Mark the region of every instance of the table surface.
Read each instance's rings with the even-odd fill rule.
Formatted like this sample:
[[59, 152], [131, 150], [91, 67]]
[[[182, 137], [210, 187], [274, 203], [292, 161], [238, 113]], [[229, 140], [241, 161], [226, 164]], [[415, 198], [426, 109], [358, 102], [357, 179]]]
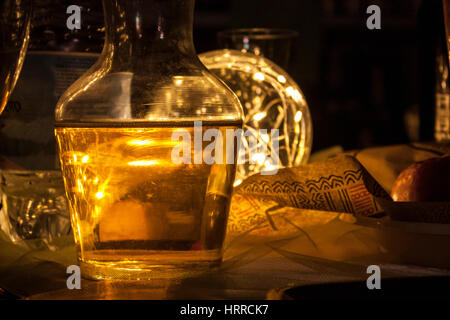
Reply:
[[[48, 299], [239, 299], [266, 299], [271, 290], [301, 285], [356, 281], [365, 281], [368, 277], [367, 266], [375, 264], [381, 267], [381, 278], [450, 276], [450, 268], [423, 265], [421, 266], [404, 263], [398, 253], [386, 251], [379, 229], [352, 223], [341, 219], [333, 218], [321, 223], [303, 227], [301, 231], [292, 234], [256, 236], [244, 235], [227, 241], [224, 253], [224, 260], [220, 268], [197, 277], [167, 281], [158, 280], [148, 281], [93, 281], [82, 279], [80, 290], [68, 290], [66, 284], [67, 277], [66, 266], [72, 264], [76, 264], [75, 253], [72, 241], [55, 251], [41, 249], [37, 250], [28, 250], [11, 244], [1, 243], [0, 248], [0, 286], [8, 292], [0, 292], [3, 298]], [[412, 248], [414, 252], [420, 252], [419, 248]], [[434, 249], [427, 247], [421, 251]]]

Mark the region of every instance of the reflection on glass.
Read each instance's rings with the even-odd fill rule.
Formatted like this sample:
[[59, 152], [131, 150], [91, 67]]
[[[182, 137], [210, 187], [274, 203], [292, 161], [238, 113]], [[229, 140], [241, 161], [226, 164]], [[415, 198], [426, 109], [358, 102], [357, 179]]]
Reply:
[[0, 114], [6, 106], [9, 97], [14, 88], [20, 73], [24, 60], [29, 39], [31, 10], [31, 0], [4, 0], [0, 2]]

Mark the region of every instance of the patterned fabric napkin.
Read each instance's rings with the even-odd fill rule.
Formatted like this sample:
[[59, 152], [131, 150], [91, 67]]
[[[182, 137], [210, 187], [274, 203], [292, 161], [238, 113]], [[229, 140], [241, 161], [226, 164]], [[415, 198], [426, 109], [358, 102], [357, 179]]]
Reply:
[[[349, 213], [359, 216], [366, 216], [379, 217], [383, 215], [387, 206], [391, 207], [392, 202], [389, 195], [393, 184], [399, 173], [414, 162], [442, 155], [450, 152], [450, 147], [441, 145], [417, 143], [409, 145], [400, 145], [367, 149], [359, 151], [342, 153], [301, 167], [280, 169], [277, 174], [272, 176], [254, 175], [245, 180], [236, 190], [232, 201], [229, 221], [228, 234], [235, 235], [245, 232], [263, 235], [274, 233], [288, 233], [293, 231], [296, 218], [295, 209], [312, 209], [322, 211]], [[273, 222], [278, 219], [278, 223]]]

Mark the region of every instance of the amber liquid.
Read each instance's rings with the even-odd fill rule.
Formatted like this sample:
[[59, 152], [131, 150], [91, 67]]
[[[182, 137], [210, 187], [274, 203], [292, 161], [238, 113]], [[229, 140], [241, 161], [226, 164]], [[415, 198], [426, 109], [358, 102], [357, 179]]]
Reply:
[[[216, 265], [220, 263], [235, 169], [235, 164], [194, 164], [194, 134], [193, 122], [174, 127], [169, 126], [129, 127], [56, 127], [56, 132], [61, 164], [79, 258], [84, 276], [97, 279], [134, 279], [176, 277]], [[191, 164], [175, 164], [172, 155], [173, 149], [183, 143], [182, 139], [172, 142], [172, 133], [181, 130], [189, 133], [192, 138], [190, 144]], [[211, 124], [203, 123], [203, 132], [212, 127], [220, 130], [225, 138], [225, 130], [240, 128], [240, 123]], [[212, 142], [202, 143], [202, 149]]]

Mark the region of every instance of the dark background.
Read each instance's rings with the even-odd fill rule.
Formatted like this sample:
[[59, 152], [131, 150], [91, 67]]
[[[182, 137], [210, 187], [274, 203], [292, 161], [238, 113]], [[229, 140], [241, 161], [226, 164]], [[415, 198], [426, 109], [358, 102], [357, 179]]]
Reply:
[[[418, 140], [433, 140], [436, 78], [436, 56], [443, 52], [444, 31], [440, 0], [280, 0], [223, 0], [219, 1], [197, 0], [194, 33], [196, 48], [199, 53], [217, 48], [216, 33], [224, 29], [248, 27], [290, 28], [298, 31], [299, 37], [295, 40], [288, 73], [295, 79], [306, 96], [312, 115], [314, 126], [314, 151], [333, 145], [340, 145], [347, 149], [361, 148], [370, 146], [403, 143]], [[381, 7], [381, 30], [369, 30], [366, 26], [366, 9], [371, 3]]]
[[[434, 140], [434, 126], [436, 90], [443, 88], [439, 85], [448, 74], [437, 72], [437, 60], [448, 62], [445, 46], [445, 35], [441, 0], [203, 0], [196, 0], [194, 39], [198, 53], [218, 49], [217, 32], [225, 29], [262, 27], [267, 28], [289, 28], [297, 31], [299, 35], [294, 41], [289, 65], [287, 71], [296, 81], [304, 93], [312, 114], [314, 129], [313, 151], [340, 144], [346, 150], [372, 146]], [[101, 1], [75, 0], [35, 0], [35, 15], [30, 46], [30, 50], [100, 51], [103, 43], [101, 30], [103, 18]], [[79, 4], [84, 8], [83, 18], [87, 27], [74, 35], [84, 40], [75, 43], [65, 27], [66, 11], [67, 4]], [[381, 9], [381, 30], [369, 30], [366, 26], [367, 6], [377, 4]], [[450, 91], [446, 89], [445, 94], [450, 96]]]

